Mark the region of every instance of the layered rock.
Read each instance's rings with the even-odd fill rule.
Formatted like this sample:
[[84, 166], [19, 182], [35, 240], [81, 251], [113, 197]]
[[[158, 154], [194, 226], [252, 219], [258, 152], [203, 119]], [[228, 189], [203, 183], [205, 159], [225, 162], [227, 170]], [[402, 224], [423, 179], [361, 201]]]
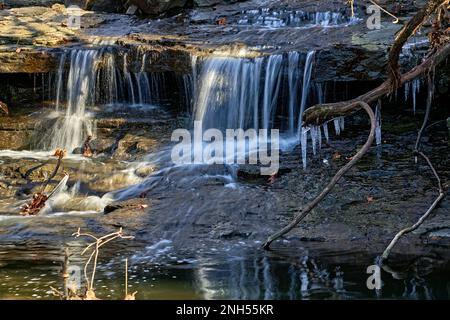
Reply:
[[130, 0], [130, 4], [135, 5], [144, 13], [153, 15], [155, 14], [159, 14], [166, 11], [173, 9], [179, 9], [185, 7], [188, 1], [186, 0]]

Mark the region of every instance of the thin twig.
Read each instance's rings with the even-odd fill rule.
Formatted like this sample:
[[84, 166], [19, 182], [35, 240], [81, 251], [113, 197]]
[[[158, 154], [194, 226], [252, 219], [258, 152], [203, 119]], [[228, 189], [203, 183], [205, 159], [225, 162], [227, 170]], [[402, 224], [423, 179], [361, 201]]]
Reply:
[[343, 175], [348, 172], [350, 168], [364, 156], [368, 151], [373, 143], [376, 125], [376, 118], [370, 106], [364, 102], [360, 101], [356, 103], [355, 107], [363, 108], [369, 116], [371, 125], [369, 135], [367, 140], [363, 147], [358, 151], [346, 165], [339, 170], [329, 183], [316, 198], [315, 198], [302, 209], [298, 215], [294, 218], [292, 222], [268, 238], [262, 247], [265, 249], [269, 249], [271, 243], [296, 227], [299, 222], [308, 215], [333, 188]]
[[[101, 237], [97, 237], [89, 233], [81, 233], [80, 228], [78, 228], [77, 232], [73, 233], [72, 236], [79, 237], [83, 236], [88, 237], [95, 241], [91, 243], [80, 253], [83, 255], [90, 249], [95, 246], [90, 255], [84, 267], [84, 275], [88, 291], [93, 291], [94, 287], [94, 282], [97, 265], [99, 252], [100, 247], [115, 239], [119, 238], [124, 239], [133, 239], [133, 236], [127, 236], [123, 235], [121, 227], [118, 232], [111, 233]], [[88, 267], [94, 257], [91, 276], [89, 281], [88, 272]]]
[[422, 156], [427, 162], [433, 173], [438, 181], [439, 187], [439, 195], [434, 201], [428, 209], [419, 219], [415, 224], [402, 230], [398, 232], [390, 243], [384, 251], [381, 257], [380, 263], [387, 259], [392, 249], [402, 236], [415, 230], [422, 224], [435, 208], [443, 198], [445, 194], [444, 194], [441, 183], [440, 179], [435, 170], [428, 157], [420, 151], [417, 153]]

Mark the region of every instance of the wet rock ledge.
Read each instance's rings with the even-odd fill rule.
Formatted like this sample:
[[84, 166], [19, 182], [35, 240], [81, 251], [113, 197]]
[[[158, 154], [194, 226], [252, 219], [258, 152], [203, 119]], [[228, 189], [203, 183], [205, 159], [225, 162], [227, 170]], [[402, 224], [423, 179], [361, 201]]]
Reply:
[[[59, 57], [65, 49], [83, 46], [93, 46], [116, 45], [120, 51], [146, 50], [159, 56], [145, 67], [151, 71], [174, 71], [180, 73], [190, 73], [189, 57], [193, 55], [204, 56], [215, 54], [231, 56], [248, 57], [293, 51], [307, 52], [315, 49], [317, 62], [313, 77], [317, 81], [340, 80], [378, 80], [383, 78], [388, 47], [401, 24], [392, 24], [390, 20], [384, 19], [380, 30], [369, 30], [366, 26], [365, 6], [356, 7], [357, 20], [351, 20], [348, 6], [340, 1], [279, 1], [252, 1], [235, 2], [231, 1], [194, 1], [193, 8], [188, 8], [184, 1], [151, 1], [137, 1], [154, 4], [155, 13], [165, 13], [157, 19], [146, 18], [122, 14], [82, 10], [81, 15], [81, 30], [70, 29], [67, 25], [68, 11], [61, 1], [21, 1], [22, 4], [47, 6], [31, 6], [16, 8], [18, 1], [6, 1], [7, 8], [0, 11], [0, 73], [45, 73], [56, 69]], [[413, 4], [397, 10], [402, 22], [407, 20], [417, 9]], [[273, 20], [274, 16], [292, 14], [299, 15], [294, 24], [289, 19]], [[323, 27], [323, 18], [326, 14], [337, 15], [330, 20], [331, 25]], [[175, 12], [169, 10], [178, 3], [183, 10]], [[98, 10], [92, 6], [82, 5], [85, 9]], [[423, 38], [416, 41], [422, 44]]]

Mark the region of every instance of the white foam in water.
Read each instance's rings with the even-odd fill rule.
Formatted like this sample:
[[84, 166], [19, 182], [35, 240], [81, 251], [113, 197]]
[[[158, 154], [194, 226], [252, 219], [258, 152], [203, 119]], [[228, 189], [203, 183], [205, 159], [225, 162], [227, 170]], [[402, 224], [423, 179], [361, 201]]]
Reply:
[[[23, 150], [19, 151], [11, 150], [0, 150], [0, 157], [7, 157], [13, 159], [31, 159], [42, 160], [55, 159], [54, 155], [53, 157], [54, 152], [44, 151], [33, 151]], [[83, 157], [82, 155], [76, 154], [68, 154], [63, 158], [65, 159], [83, 161], [91, 161], [91, 159]]]

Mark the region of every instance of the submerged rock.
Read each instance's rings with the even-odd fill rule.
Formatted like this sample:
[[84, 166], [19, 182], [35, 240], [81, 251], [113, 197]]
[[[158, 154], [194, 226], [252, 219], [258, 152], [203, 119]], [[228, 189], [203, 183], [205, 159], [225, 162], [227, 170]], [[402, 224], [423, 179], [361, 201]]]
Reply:
[[116, 211], [120, 210], [120, 212], [135, 213], [139, 210], [140, 211], [145, 211], [149, 207], [149, 203], [148, 199], [142, 198], [138, 198], [140, 199], [132, 199], [124, 201], [120, 201], [107, 205], [104, 209], [104, 214], [108, 214], [114, 211]]

